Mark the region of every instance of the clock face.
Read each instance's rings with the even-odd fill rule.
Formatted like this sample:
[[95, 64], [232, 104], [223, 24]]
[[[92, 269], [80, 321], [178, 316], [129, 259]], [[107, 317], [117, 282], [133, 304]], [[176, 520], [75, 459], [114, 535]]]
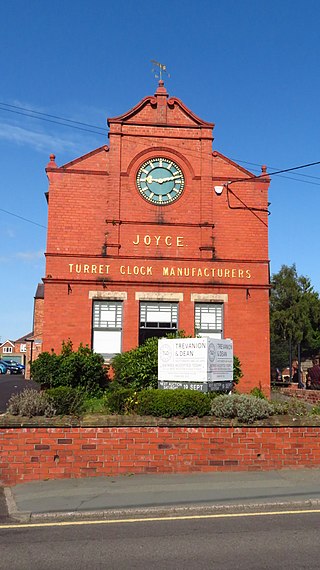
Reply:
[[155, 157], [142, 164], [138, 171], [136, 179], [137, 186], [141, 195], [148, 201], [157, 205], [167, 205], [177, 200], [182, 193], [184, 188], [184, 177], [182, 171], [178, 165], [170, 159], [161, 157]]

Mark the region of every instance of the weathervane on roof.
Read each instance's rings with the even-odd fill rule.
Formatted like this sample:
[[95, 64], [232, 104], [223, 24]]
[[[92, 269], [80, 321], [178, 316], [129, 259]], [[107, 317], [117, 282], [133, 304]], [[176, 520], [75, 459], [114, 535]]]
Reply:
[[[152, 73], [154, 74], [155, 78], [159, 79], [161, 82], [163, 79], [162, 74], [165, 73], [166, 73], [169, 78], [170, 76], [170, 75], [167, 71], [166, 65], [164, 64], [162, 64], [154, 60], [151, 60], [152, 65], [153, 63]], [[160, 69], [158, 70], [157, 71], [157, 66]]]

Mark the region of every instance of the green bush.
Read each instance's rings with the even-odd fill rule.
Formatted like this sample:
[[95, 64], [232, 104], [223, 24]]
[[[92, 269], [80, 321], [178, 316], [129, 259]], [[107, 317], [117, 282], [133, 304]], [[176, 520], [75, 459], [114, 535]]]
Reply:
[[212, 415], [222, 418], [235, 418], [244, 423], [252, 423], [256, 420], [265, 418], [273, 414], [273, 409], [270, 403], [266, 400], [245, 394], [231, 394], [229, 395], [222, 395], [213, 400], [211, 406], [211, 411]]
[[[142, 390], [148, 388], [157, 388], [158, 384], [158, 338], [148, 338], [143, 345], [131, 350], [114, 356], [111, 362], [115, 381], [124, 386], [129, 386], [137, 390]], [[234, 355], [233, 362], [233, 381], [236, 385], [243, 375], [239, 358]], [[175, 334], [169, 334], [166, 338], [185, 338], [184, 331], [179, 331]]]
[[41, 353], [37, 359], [31, 365], [31, 373], [32, 379], [43, 387], [48, 388], [52, 388], [62, 386], [67, 386], [80, 389], [91, 394], [99, 394], [101, 390], [106, 384], [106, 375], [103, 357], [99, 354], [95, 353], [87, 346], [80, 345], [77, 351], [73, 351], [72, 343], [70, 341], [62, 344], [61, 354], [57, 355], [53, 352], [50, 354], [47, 352]]
[[238, 384], [240, 379], [244, 376], [243, 375], [241, 367], [241, 363], [238, 357], [237, 356], [233, 356], [233, 384]]
[[255, 387], [250, 391], [250, 395], [254, 396], [261, 399], [267, 399], [260, 387]]
[[108, 393], [108, 406], [111, 413], [120, 414], [125, 414], [134, 411], [134, 406], [133, 402], [135, 401], [136, 393], [135, 389], [123, 387], [118, 385], [113, 385]]
[[273, 400], [271, 403], [273, 410], [273, 414], [276, 415], [284, 415], [288, 414], [289, 407], [289, 403], [284, 401]]
[[315, 415], [319, 416], [320, 414], [320, 406], [318, 405], [317, 405], [313, 407], [311, 411], [311, 415]]
[[78, 390], [74, 388], [67, 386], [60, 386], [58, 387], [49, 389], [45, 392], [52, 404], [56, 411], [56, 415], [72, 415], [79, 416], [83, 408], [84, 400], [84, 394]]
[[135, 389], [141, 389], [149, 387], [156, 388], [158, 383], [158, 338], [148, 338], [143, 345], [131, 350], [117, 355], [113, 357], [111, 364], [114, 374], [115, 381], [124, 386], [130, 386]]
[[41, 386], [46, 387], [50, 387], [54, 385], [59, 374], [60, 358], [52, 351], [51, 353], [47, 352], [44, 352], [39, 355], [37, 359], [32, 362], [30, 366], [31, 378]]
[[94, 397], [85, 397], [83, 408], [83, 411], [87, 413], [109, 413], [110, 411], [109, 405], [108, 392], [105, 392], [102, 396], [98, 397], [92, 396]]
[[140, 415], [148, 415], [167, 418], [172, 417], [187, 417], [196, 416], [201, 417], [210, 414], [211, 400], [207, 395], [196, 391], [179, 389], [175, 390], [159, 390], [152, 389], [142, 391], [137, 394], [137, 402], [135, 410]]
[[291, 398], [287, 401], [275, 401], [271, 402], [272, 407], [273, 405], [274, 414], [284, 414], [296, 416], [303, 416], [308, 414], [308, 406], [302, 401], [297, 398]]
[[307, 415], [309, 410], [308, 405], [303, 401], [296, 398], [292, 398], [289, 402], [288, 410], [288, 414], [302, 416]]
[[55, 415], [56, 411], [51, 400], [47, 394], [33, 389], [26, 389], [18, 394], [12, 395], [8, 402], [7, 411], [13, 415], [26, 416], [30, 418], [36, 416], [42, 416], [51, 417]]

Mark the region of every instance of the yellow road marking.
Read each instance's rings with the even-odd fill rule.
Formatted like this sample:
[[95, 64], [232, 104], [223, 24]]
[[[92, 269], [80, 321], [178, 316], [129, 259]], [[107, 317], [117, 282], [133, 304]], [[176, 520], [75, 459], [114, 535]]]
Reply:
[[95, 520], [67, 521], [62, 521], [38, 523], [24, 523], [0, 525], [0, 529], [10, 529], [33, 528], [68, 526], [93, 525], [118, 524], [130, 523], [153, 522], [169, 521], [190, 520], [212, 519], [227, 518], [233, 518], [265, 516], [301, 515], [302, 514], [320, 514], [320, 509], [306, 509], [302, 510], [270, 511], [264, 512], [242, 513], [222, 513], [199, 515], [184, 515], [155, 517], [137, 518], [117, 519]]

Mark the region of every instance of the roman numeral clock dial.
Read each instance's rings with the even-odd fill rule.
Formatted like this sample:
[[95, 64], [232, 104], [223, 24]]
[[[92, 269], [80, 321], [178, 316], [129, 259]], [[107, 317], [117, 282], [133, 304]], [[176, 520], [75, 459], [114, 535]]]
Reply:
[[141, 195], [148, 201], [156, 205], [165, 205], [170, 204], [179, 198], [183, 191], [185, 182], [183, 173], [181, 169], [176, 163], [169, 159], [161, 157], [157, 157], [144, 162], [139, 169], [136, 178], [137, 187]]

